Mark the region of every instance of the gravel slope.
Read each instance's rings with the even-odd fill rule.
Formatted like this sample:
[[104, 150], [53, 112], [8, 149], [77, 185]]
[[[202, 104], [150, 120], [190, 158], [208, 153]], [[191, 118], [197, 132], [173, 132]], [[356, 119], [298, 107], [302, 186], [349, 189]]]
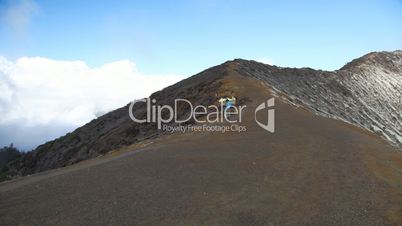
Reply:
[[[247, 133], [208, 133], [178, 134], [158, 138], [145, 147], [134, 146], [127, 152], [116, 153], [56, 170], [43, 173], [0, 184], [0, 225], [7, 225], [402, 225], [402, 153], [377, 136], [357, 127], [335, 120], [318, 116], [305, 109], [288, 104], [278, 98], [276, 102], [276, 132], [272, 134], [258, 127], [253, 120], [253, 112], [247, 111], [244, 123], [247, 127]], [[272, 95], [272, 90], [263, 83], [237, 75], [233, 70], [222, 80], [221, 93], [236, 89], [236, 96], [246, 96], [252, 101], [248, 103], [251, 109]]]

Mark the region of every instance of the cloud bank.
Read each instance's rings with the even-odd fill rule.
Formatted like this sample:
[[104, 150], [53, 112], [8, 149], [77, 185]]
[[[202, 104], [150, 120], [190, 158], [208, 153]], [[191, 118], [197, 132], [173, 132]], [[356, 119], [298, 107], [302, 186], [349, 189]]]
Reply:
[[24, 57], [12, 62], [0, 56], [0, 146], [14, 142], [17, 146], [27, 149], [33, 148], [37, 145], [60, 136], [76, 127], [80, 126], [102, 114], [125, 105], [134, 99], [148, 96], [153, 92], [159, 90], [184, 78], [178, 75], [145, 75], [139, 72], [134, 63], [127, 60], [123, 60], [109, 63], [96, 68], [91, 68], [83, 61], [60, 61], [37, 57], [33, 58]]

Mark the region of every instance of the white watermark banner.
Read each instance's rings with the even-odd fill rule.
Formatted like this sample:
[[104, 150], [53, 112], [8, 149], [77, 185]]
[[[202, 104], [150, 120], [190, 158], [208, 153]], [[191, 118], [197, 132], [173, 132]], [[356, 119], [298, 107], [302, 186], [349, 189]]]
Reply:
[[[201, 105], [193, 105], [188, 99], [175, 99], [173, 106], [167, 105], [156, 105], [157, 101], [155, 99], [145, 98], [131, 102], [129, 108], [129, 115], [132, 120], [137, 123], [156, 123], [158, 129], [168, 132], [195, 132], [199, 131], [216, 132], [222, 132], [222, 133], [230, 131], [235, 132], [242, 132], [247, 131], [246, 126], [242, 125], [242, 117], [247, 106], [245, 105], [237, 105], [235, 96], [230, 98], [220, 98], [218, 102], [221, 104], [217, 105], [211, 105], [207, 106]], [[257, 107], [254, 111], [255, 122], [262, 128], [272, 133], [275, 132], [275, 119], [274, 98], [271, 98], [257, 106]], [[146, 116], [143, 118], [137, 118], [134, 114], [134, 110], [137, 104], [144, 103], [146, 104]], [[267, 111], [267, 122], [260, 122], [257, 118], [257, 113], [261, 111]], [[187, 114], [178, 115], [179, 105], [183, 108], [188, 110]], [[218, 123], [224, 123], [229, 125], [215, 125]], [[195, 124], [189, 124], [189, 122], [195, 122]]]

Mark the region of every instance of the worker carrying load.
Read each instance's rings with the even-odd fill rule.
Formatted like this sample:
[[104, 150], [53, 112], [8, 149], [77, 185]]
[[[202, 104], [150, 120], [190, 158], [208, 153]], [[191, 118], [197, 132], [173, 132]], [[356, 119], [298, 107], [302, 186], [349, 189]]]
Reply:
[[230, 109], [228, 108], [234, 107], [234, 106], [236, 103], [236, 99], [233, 95], [231, 98], [227, 98], [226, 104], [226, 108], [224, 109]]
[[218, 101], [223, 108], [224, 106], [225, 117], [226, 119], [226, 113], [230, 108], [234, 108], [234, 106], [236, 103], [236, 97], [232, 96], [230, 99], [230, 97], [220, 98]]

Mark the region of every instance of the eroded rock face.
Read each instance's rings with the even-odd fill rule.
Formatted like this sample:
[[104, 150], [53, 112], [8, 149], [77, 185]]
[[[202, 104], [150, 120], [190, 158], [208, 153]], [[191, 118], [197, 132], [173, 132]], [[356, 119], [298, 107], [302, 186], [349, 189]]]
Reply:
[[394, 144], [402, 148], [402, 51], [395, 51], [393, 52], [387, 52], [371, 53], [353, 61], [346, 65], [338, 71], [331, 72], [315, 70], [304, 68], [300, 69], [282, 68], [263, 64], [252, 61], [247, 61], [239, 60], [235, 61], [237, 65], [239, 73], [243, 73], [261, 80], [267, 83], [275, 90], [286, 95], [282, 96], [288, 101], [298, 105], [307, 105], [318, 114], [342, 120], [359, 126], [374, 132], [380, 135]]

